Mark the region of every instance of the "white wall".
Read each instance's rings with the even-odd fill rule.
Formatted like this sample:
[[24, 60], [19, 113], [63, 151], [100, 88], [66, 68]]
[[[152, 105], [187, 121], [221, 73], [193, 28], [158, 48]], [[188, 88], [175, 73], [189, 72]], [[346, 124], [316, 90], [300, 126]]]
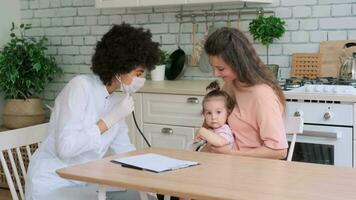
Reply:
[[[10, 34], [11, 22], [15, 22], [17, 24], [21, 23], [20, 22], [20, 1], [18, 0], [0, 0], [0, 49], [2, 49], [4, 44], [8, 41], [10, 37], [9, 34]], [[4, 101], [3, 96], [4, 95], [0, 94], [0, 113], [2, 113], [3, 107]], [[0, 124], [2, 124], [2, 114], [0, 116]]]

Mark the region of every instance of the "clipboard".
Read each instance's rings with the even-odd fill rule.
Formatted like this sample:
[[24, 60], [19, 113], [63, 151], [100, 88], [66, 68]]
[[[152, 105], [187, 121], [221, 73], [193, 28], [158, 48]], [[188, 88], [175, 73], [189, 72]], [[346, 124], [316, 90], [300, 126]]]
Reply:
[[144, 154], [111, 160], [111, 162], [119, 164], [121, 164], [122, 167], [126, 167], [141, 170], [145, 170], [158, 173], [168, 171], [199, 165], [199, 163], [194, 161], [185, 160], [181, 160], [166, 156], [154, 153], [147, 153], [145, 154]]

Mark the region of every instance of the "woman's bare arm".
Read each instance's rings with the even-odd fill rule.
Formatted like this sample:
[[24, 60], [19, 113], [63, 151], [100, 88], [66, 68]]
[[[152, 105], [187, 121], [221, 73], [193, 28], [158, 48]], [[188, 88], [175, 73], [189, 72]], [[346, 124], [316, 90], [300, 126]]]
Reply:
[[259, 147], [248, 150], [240, 151], [231, 149], [228, 145], [222, 146], [224, 147], [219, 147], [211, 145], [207, 145], [205, 150], [210, 152], [228, 154], [245, 156], [254, 157], [264, 158], [277, 159], [284, 159], [287, 155], [287, 149], [272, 149], [268, 147], [264, 146]]

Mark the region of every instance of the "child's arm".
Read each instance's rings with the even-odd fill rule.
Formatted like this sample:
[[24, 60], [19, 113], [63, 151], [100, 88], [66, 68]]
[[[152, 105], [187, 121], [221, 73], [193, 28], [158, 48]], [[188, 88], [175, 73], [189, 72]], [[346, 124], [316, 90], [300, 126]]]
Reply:
[[221, 136], [216, 134], [210, 130], [207, 129], [203, 127], [198, 129], [197, 134], [195, 138], [196, 141], [201, 140], [206, 140], [206, 141], [214, 146], [219, 147], [224, 146], [230, 143], [225, 138]]

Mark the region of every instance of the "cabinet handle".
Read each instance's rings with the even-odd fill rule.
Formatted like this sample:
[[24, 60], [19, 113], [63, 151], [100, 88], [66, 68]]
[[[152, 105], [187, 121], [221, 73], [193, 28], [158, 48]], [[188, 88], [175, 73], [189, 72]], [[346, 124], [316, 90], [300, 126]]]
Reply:
[[199, 104], [199, 99], [195, 97], [190, 97], [188, 98], [187, 99], [187, 103], [190, 103]]
[[173, 134], [173, 130], [170, 128], [162, 128], [161, 131], [161, 133], [166, 134]]

